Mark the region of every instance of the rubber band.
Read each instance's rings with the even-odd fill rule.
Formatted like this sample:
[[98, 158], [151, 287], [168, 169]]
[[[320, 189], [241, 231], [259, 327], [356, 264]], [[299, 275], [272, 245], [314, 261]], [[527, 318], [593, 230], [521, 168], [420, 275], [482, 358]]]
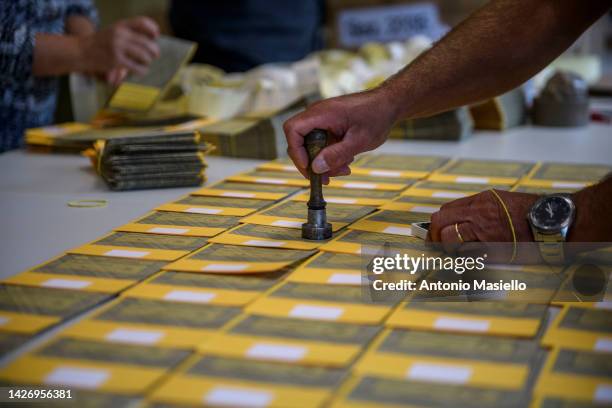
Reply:
[[513, 240], [513, 251], [512, 256], [509, 262], [511, 265], [515, 259], [517, 255], [517, 242], [516, 233], [514, 228], [513, 223], [509, 210], [504, 202], [495, 190], [491, 189], [490, 190], [494, 195], [500, 203], [508, 219]]
[[456, 224], [455, 222], [454, 226], [456, 233], [461, 243], [463, 243], [465, 242], [460, 232], [459, 231], [457, 222]]
[[83, 200], [72, 200], [67, 203], [68, 207], [81, 208], [96, 208], [105, 207], [108, 203], [108, 201], [103, 199], [87, 199]]

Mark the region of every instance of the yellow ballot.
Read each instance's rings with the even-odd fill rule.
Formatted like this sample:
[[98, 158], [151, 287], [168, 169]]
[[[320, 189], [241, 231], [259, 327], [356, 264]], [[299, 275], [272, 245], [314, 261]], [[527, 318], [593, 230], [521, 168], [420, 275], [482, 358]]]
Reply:
[[162, 377], [170, 369], [177, 365], [189, 355], [188, 351], [164, 349], [153, 347], [144, 348], [133, 345], [118, 345], [111, 343], [63, 338], [59, 338], [48, 343], [14, 361], [0, 371], [0, 379], [21, 383], [69, 387], [124, 393], [142, 393]]
[[285, 268], [310, 256], [314, 252], [298, 250], [252, 247], [247, 247], [227, 245], [211, 244], [192, 254], [169, 265], [164, 269], [192, 272], [223, 273], [251, 273], [272, 272]]
[[18, 274], [4, 280], [4, 283], [20, 285], [110, 293], [116, 293], [159, 271], [165, 263], [154, 261], [113, 258], [108, 258], [93, 256], [65, 254], [23, 273]]
[[244, 315], [224, 333], [219, 333], [210, 337], [200, 345], [199, 350], [205, 354], [210, 354], [257, 360], [282, 362], [296, 364], [342, 367], [348, 365], [373, 338], [380, 330], [380, 326], [313, 320], [300, 320], [296, 319], [253, 315]]
[[320, 252], [302, 264], [285, 279], [289, 282], [314, 283], [323, 284], [360, 286], [362, 283], [362, 271], [367, 266], [361, 256], [357, 255], [327, 252]]
[[612, 314], [612, 310], [594, 307], [592, 308], [578, 307], [574, 307], [569, 304], [562, 309], [546, 332], [542, 340], [542, 344], [549, 347], [590, 351], [605, 352], [612, 353]]
[[[288, 200], [280, 203], [270, 208], [258, 213], [243, 218], [241, 222], [253, 224], [265, 225], [289, 228], [301, 228], [303, 223], [307, 222], [306, 217], [307, 213], [305, 204], [301, 202]], [[327, 220], [332, 224], [333, 231], [337, 231], [367, 214], [375, 210], [375, 207], [367, 206], [358, 206], [346, 204], [342, 204], [328, 203], [326, 207]]]
[[146, 346], [151, 345], [174, 348], [194, 348], [240, 313], [241, 308], [208, 304], [190, 303], [155, 299], [148, 299], [127, 297], [111, 302], [100, 309], [92, 316], [64, 330], [64, 336], [90, 340], [101, 340], [119, 343], [137, 344]]
[[533, 169], [525, 178], [521, 180], [521, 185], [547, 188], [562, 189], [570, 189], [574, 190], [583, 188], [600, 180], [612, 171], [612, 166], [608, 165], [563, 163], [548, 163], [538, 163]]
[[242, 182], [223, 181], [195, 191], [190, 194], [200, 196], [232, 198], [259, 199], [264, 200], [272, 200], [276, 201], [284, 198], [301, 189], [298, 187], [286, 186], [271, 184], [255, 184], [248, 182]]
[[218, 234], [229, 228], [236, 226], [239, 222], [239, 218], [234, 216], [222, 216], [189, 212], [155, 211], [136, 221], [116, 228], [116, 231], [143, 233], [200, 237], [210, 237]]
[[431, 174], [428, 179], [432, 181], [461, 183], [482, 184], [494, 184], [511, 185], [517, 182], [519, 178], [528, 173], [533, 167], [533, 163], [513, 161], [486, 160], [468, 159], [456, 159], [451, 161], [441, 168]]
[[115, 232], [91, 243], [66, 251], [71, 254], [92, 255], [111, 257], [143, 259], [151, 260], [168, 261], [172, 261], [181, 257], [196, 249], [203, 247], [207, 242], [206, 238], [200, 237], [167, 235], [148, 233], [122, 232]]
[[561, 349], [555, 349], [549, 356], [535, 387], [534, 394], [538, 396], [547, 396], [561, 398], [574, 399], [595, 404], [608, 405], [612, 403], [612, 380], [610, 376], [610, 361], [609, 354], [598, 352]]
[[545, 352], [539, 348], [537, 341], [482, 336], [476, 335], [428, 332], [409, 330], [387, 330], [383, 334], [356, 365], [355, 370], [358, 374], [382, 377], [441, 383], [486, 386], [502, 389], [521, 389], [527, 380], [530, 368], [542, 362]]
[[161, 211], [172, 211], [196, 214], [243, 216], [247, 215], [271, 205], [276, 201], [272, 200], [267, 200], [248, 198], [205, 196], [191, 195], [182, 198], [172, 203], [163, 204], [155, 209]]
[[317, 248], [330, 240], [320, 241], [307, 240], [302, 237], [300, 229], [294, 228], [277, 227], [273, 226], [253, 224], [241, 224], [241, 225], [214, 237], [209, 240], [212, 243], [269, 248], [280, 248], [304, 250], [312, 250]]
[[334, 387], [340, 383], [344, 376], [344, 371], [336, 368], [304, 367], [279, 363], [253, 361], [223, 357], [209, 356], [197, 357], [193, 358], [186, 370], [174, 375], [151, 395], [151, 400], [159, 402], [193, 404], [203, 404], [213, 406], [218, 406], [317, 407], [329, 398]]
[[108, 295], [100, 293], [87, 293], [66, 289], [0, 284], [0, 331], [29, 334], [38, 332], [88, 309], [108, 299]]
[[386, 321], [386, 327], [405, 328], [420, 330], [431, 330], [447, 332], [457, 332], [476, 333], [522, 337], [533, 337], [538, 331], [546, 312], [546, 306], [537, 304], [527, 304], [512, 302], [460, 302], [412, 300], [398, 308]]

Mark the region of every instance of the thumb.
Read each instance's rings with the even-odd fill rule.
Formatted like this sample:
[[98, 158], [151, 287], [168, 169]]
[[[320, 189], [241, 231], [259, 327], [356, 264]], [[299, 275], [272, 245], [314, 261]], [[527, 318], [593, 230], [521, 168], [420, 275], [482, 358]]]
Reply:
[[352, 142], [346, 137], [341, 141], [326, 147], [316, 156], [312, 164], [312, 172], [319, 174], [330, 172], [335, 172], [351, 163], [355, 154], [355, 149]]

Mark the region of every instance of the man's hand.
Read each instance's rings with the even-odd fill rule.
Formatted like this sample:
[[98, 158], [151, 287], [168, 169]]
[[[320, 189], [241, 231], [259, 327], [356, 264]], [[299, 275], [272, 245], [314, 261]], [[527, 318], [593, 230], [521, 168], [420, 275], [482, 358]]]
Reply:
[[155, 40], [159, 35], [159, 28], [153, 20], [145, 17], [138, 17], [121, 21], [96, 33], [79, 37], [81, 52], [81, 72], [100, 75], [104, 77], [110, 82], [115, 83], [128, 71], [141, 75], [146, 73], [149, 65], [153, 60], [159, 57], [159, 48]]
[[[433, 242], [440, 242], [447, 251], [452, 252], [473, 248], [482, 248], [482, 245], [470, 244], [477, 242], [491, 242], [495, 243], [508, 242], [513, 242], [513, 236], [509, 218], [503, 206], [493, 192], [489, 190], [475, 195], [450, 202], [442, 206], [440, 210], [432, 215], [428, 239]], [[517, 242], [532, 242], [533, 238], [531, 230], [527, 220], [527, 213], [538, 198], [538, 195], [495, 190], [505, 205], [510, 215]], [[517, 260], [531, 259], [534, 254], [523, 254], [519, 252]], [[511, 252], [508, 257], [502, 255], [500, 261], [506, 261], [510, 258]]]
[[288, 144], [288, 153], [300, 172], [307, 178], [308, 157], [304, 145], [304, 137], [313, 129], [320, 129], [327, 130], [330, 135], [329, 145], [319, 153], [312, 165], [312, 169], [315, 173], [323, 174], [323, 184], [328, 184], [330, 176], [340, 176], [350, 174], [349, 165], [357, 154], [374, 149], [382, 144], [386, 139], [393, 124], [396, 119], [395, 114], [396, 109], [389, 101], [384, 88], [378, 88], [373, 90], [329, 99], [318, 102], [310, 106], [304, 111], [289, 119], [284, 125], [284, 129]]

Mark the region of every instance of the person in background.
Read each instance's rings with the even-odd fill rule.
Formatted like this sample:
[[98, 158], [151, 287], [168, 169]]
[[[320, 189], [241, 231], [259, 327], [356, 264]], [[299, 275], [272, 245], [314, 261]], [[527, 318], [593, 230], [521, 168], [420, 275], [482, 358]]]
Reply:
[[0, 152], [20, 147], [23, 143], [25, 129], [52, 124], [55, 110], [58, 87], [57, 76], [78, 72], [96, 76], [116, 86], [128, 72], [144, 74], [152, 60], [159, 56], [159, 50], [155, 40], [159, 33], [158, 25], [149, 18], [139, 17], [121, 21], [103, 30], [96, 31], [97, 13], [90, 0], [0, 0]]
[[[370, 90], [320, 101], [288, 120], [284, 125], [289, 154], [299, 171], [307, 178], [308, 157], [304, 145], [304, 136], [314, 129], [326, 129], [332, 134], [332, 141], [312, 162], [312, 171], [322, 175], [325, 183], [331, 177], [351, 174], [349, 166], [357, 154], [374, 149], [384, 143], [394, 123], [403, 118], [418, 118], [488, 99], [517, 87], [541, 70], [566, 49], [592, 24], [610, 10], [611, 0], [493, 0], [477, 11], [419, 57], [380, 86]], [[445, 204], [432, 216], [428, 239], [452, 248], [466, 242], [524, 242], [545, 240], [546, 230], [559, 230], [556, 235], [548, 234], [546, 239], [571, 242], [612, 242], [612, 177], [568, 196], [542, 197], [532, 194], [491, 190]], [[520, 259], [520, 254], [514, 253], [510, 261]], [[562, 235], [564, 222], [569, 226]]]
[[168, 18], [175, 36], [199, 43], [198, 48], [192, 62], [207, 63], [229, 72], [245, 71], [262, 64], [276, 62], [292, 62], [303, 58], [310, 53], [322, 47], [321, 28], [323, 17], [324, 2], [320, 0], [234, 0], [227, 2], [192, 0], [172, 0]]

